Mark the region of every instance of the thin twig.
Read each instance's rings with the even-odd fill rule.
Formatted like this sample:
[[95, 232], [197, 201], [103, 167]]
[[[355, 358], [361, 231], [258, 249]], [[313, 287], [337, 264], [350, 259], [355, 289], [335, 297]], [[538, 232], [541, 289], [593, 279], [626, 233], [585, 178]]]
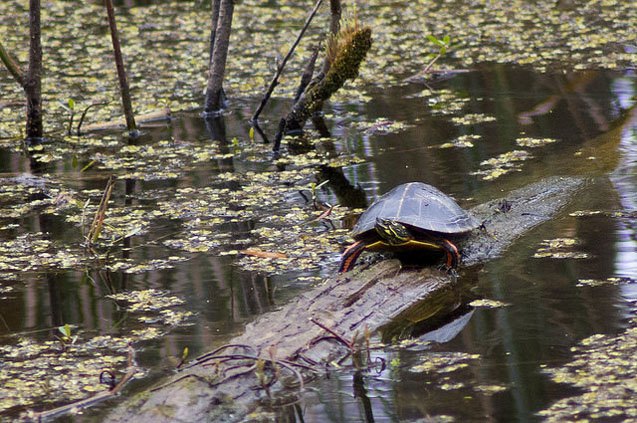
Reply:
[[133, 378], [137, 370], [137, 366], [135, 364], [135, 352], [131, 344], [129, 342], [128, 348], [128, 352], [127, 371], [118, 384], [113, 388], [110, 391], [113, 395], [118, 394], [122, 390], [124, 386], [129, 380]]
[[259, 106], [252, 117], [252, 121], [257, 121], [260, 114], [267, 103], [274, 89], [278, 84], [278, 80], [287, 62], [291, 57], [293, 53], [317, 12], [323, 0], [318, 0], [314, 8], [306, 20], [305, 24], [301, 30], [295, 41], [279, 66]]
[[353, 344], [349, 341], [348, 341], [340, 335], [330, 328], [318, 321], [314, 318], [311, 318], [310, 321], [320, 327], [326, 331], [331, 334], [341, 342], [346, 345], [351, 349], [353, 349]]
[[90, 108], [100, 105], [104, 105], [109, 104], [106, 102], [97, 102], [99, 103], [95, 103], [91, 104], [85, 108], [81, 115], [80, 119], [77, 126], [76, 132], [77, 136], [81, 136], [81, 127]]
[[293, 101], [294, 104], [299, 100], [301, 96], [311, 81], [314, 73], [316, 62], [319, 52], [319, 47], [316, 47], [306, 66], [301, 78], [300, 83]]
[[309, 344], [310, 348], [321, 342], [334, 340], [340, 343], [341, 344], [343, 344], [349, 348], [350, 346], [348, 342], [343, 342], [343, 339], [340, 337], [333, 336], [329, 335], [331, 336], [323, 336], [319, 338], [313, 339]]
[[301, 374], [295, 367], [298, 363], [292, 363], [295, 365], [291, 365], [282, 361], [277, 361], [279, 365], [293, 372], [299, 382], [299, 390], [302, 391], [304, 390], [304, 383], [303, 378]]
[[256, 364], [254, 364], [244, 371], [228, 376], [221, 380], [210, 384], [211, 387], [217, 386], [229, 381], [253, 372], [256, 368]]
[[87, 242], [89, 247], [97, 240], [99, 236], [104, 223], [106, 212], [108, 207], [108, 203], [110, 199], [115, 182], [115, 179], [112, 175], [108, 180], [102, 197], [97, 211], [96, 212], [87, 237]]
[[284, 359], [279, 359], [278, 358], [277, 363], [284, 363], [288, 365], [296, 367], [313, 372], [317, 372], [317, 371], [314, 367], [296, 362]]
[[195, 363], [188, 366], [183, 369], [189, 368], [201, 363], [203, 361], [208, 361], [209, 357], [214, 356], [218, 353], [226, 349], [231, 348], [240, 348], [250, 350], [253, 352], [256, 352], [252, 346], [244, 344], [226, 344], [212, 351], [197, 357], [193, 360]]
[[429, 73], [431, 69], [436, 62], [436, 61], [442, 57], [442, 54], [438, 53], [429, 63], [425, 68], [423, 72], [423, 74], [425, 74]]
[[132, 138], [136, 138], [139, 134], [133, 112], [129, 86], [122, 55], [120, 42], [117, 28], [112, 0], [105, 0], [104, 3], [106, 8], [113, 49], [114, 56], [117, 72], [123, 109], [126, 121], [127, 130]]
[[25, 86], [25, 76], [24, 72], [13, 56], [6, 50], [0, 41], [0, 60], [2, 61], [9, 72], [13, 77], [18, 84], [23, 87]]

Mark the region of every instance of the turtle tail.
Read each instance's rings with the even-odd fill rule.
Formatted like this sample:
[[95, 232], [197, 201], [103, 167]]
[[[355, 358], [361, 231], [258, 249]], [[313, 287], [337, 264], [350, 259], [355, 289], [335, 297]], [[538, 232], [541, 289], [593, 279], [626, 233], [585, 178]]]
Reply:
[[343, 252], [339, 269], [339, 273], [347, 272], [352, 269], [357, 259], [365, 248], [366, 248], [366, 244], [362, 241], [357, 241], [351, 245]]

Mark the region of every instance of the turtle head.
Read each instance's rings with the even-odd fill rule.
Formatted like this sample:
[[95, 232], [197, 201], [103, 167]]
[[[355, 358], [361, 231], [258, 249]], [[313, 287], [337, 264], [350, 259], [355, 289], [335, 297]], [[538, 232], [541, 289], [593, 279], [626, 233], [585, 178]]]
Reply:
[[390, 219], [382, 218], [377, 218], [376, 220], [375, 229], [378, 235], [386, 242], [391, 245], [398, 245], [406, 243], [413, 239], [413, 237], [407, 228], [400, 223]]

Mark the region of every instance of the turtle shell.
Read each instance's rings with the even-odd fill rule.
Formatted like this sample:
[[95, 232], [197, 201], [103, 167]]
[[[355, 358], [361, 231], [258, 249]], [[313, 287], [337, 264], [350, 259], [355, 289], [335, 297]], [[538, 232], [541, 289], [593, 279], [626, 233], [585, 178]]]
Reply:
[[377, 218], [391, 219], [421, 231], [430, 231], [444, 234], [459, 235], [466, 233], [479, 226], [479, 222], [463, 209], [450, 197], [431, 185], [419, 182], [412, 182], [397, 186], [376, 200], [360, 217], [357, 223], [352, 230], [352, 236], [356, 239], [364, 238], [374, 230]]

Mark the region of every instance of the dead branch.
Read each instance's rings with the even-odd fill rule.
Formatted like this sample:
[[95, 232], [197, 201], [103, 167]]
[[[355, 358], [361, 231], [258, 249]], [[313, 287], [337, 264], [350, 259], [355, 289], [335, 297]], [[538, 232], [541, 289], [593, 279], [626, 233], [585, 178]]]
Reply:
[[[353, 79], [358, 75], [359, 67], [371, 46], [371, 27], [358, 27], [357, 23], [353, 22], [349, 26], [342, 28], [337, 37], [329, 44], [327, 55], [331, 64], [328, 71], [321, 79], [310, 84], [304, 93], [294, 105], [292, 109], [285, 119], [285, 133], [296, 132], [301, 132], [305, 123], [312, 115], [321, 108], [323, 103], [330, 98], [332, 94], [342, 87], [347, 80]], [[278, 133], [275, 138], [279, 137]]]
[[127, 81], [126, 73], [123, 60], [118, 32], [115, 19], [115, 15], [112, 0], [105, 0], [104, 3], [107, 10], [107, 14], [110, 32], [112, 41], [114, 57], [117, 71], [123, 108], [127, 129], [131, 137], [139, 136], [132, 107], [129, 85]]
[[2, 61], [9, 72], [20, 86], [24, 87], [25, 83], [25, 77], [23, 71], [15, 59], [5, 48], [0, 41], [0, 60]]
[[291, 57], [314, 17], [316, 14], [323, 0], [317, 0], [315, 6], [308, 17], [303, 27], [299, 33], [295, 41], [290, 48], [288, 52], [278, 67], [276, 72], [267, 89], [262, 100], [261, 101], [259, 106], [252, 116], [252, 121], [256, 122], [260, 114], [267, 103], [274, 89], [278, 84], [278, 80], [286, 64]]

